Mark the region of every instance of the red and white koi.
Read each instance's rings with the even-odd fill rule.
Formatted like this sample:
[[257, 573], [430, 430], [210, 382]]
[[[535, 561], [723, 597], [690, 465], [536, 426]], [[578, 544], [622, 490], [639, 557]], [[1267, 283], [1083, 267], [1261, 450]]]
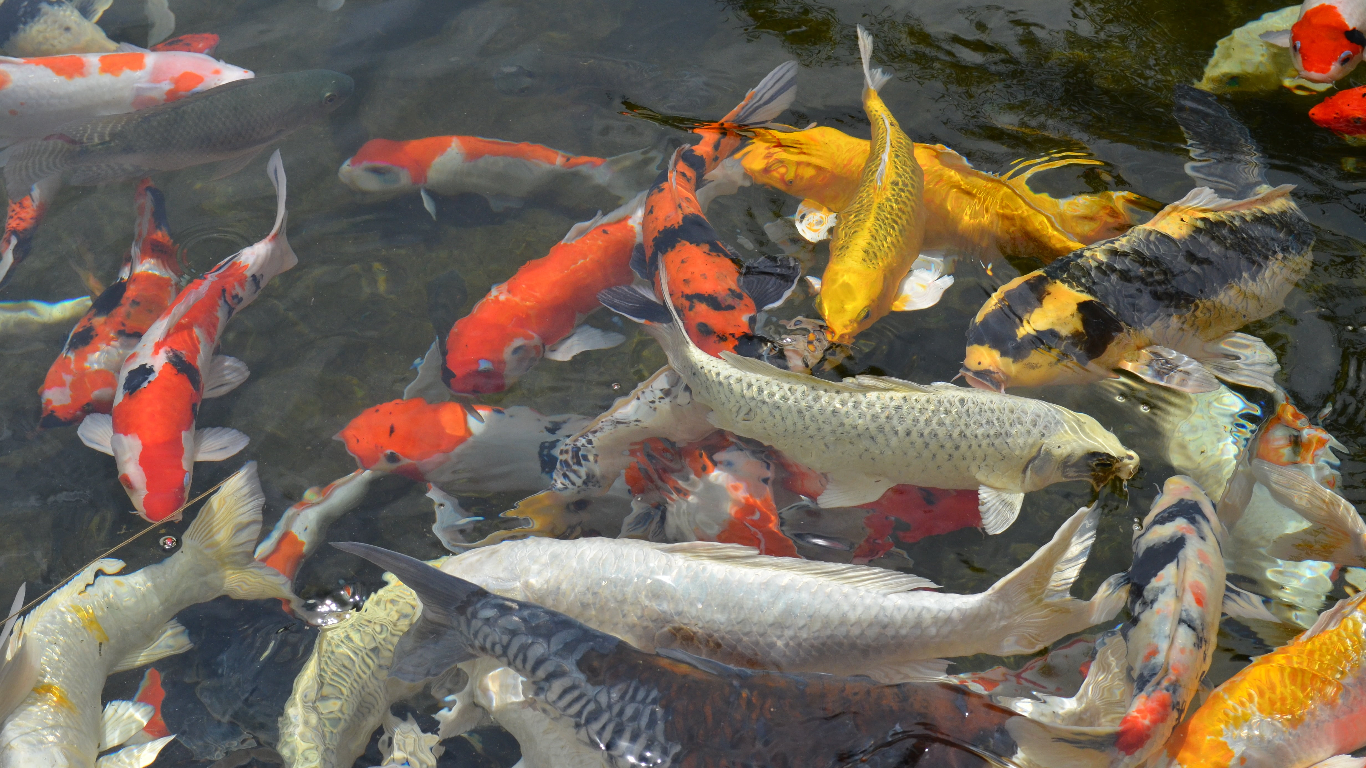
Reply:
[[220, 42], [220, 36], [213, 33], [193, 33], [175, 37], [148, 47], [153, 52], [180, 51], [204, 54], [211, 54]]
[[0, 146], [23, 139], [44, 137], [66, 122], [129, 112], [169, 102], [231, 82], [251, 78], [255, 73], [199, 53], [176, 51], [131, 51], [115, 53], [66, 55], [32, 58], [0, 58]]
[[93, 414], [83, 421], [78, 432], [85, 445], [115, 456], [119, 477], [141, 516], [153, 522], [175, 516], [187, 498], [195, 462], [227, 459], [245, 447], [249, 438], [236, 430], [221, 427], [196, 430], [195, 422], [201, 400], [226, 394], [246, 380], [248, 369], [240, 360], [216, 354], [219, 340], [230, 318], [255, 299], [271, 278], [298, 264], [284, 232], [286, 217], [286, 178], [279, 151], [273, 153], [267, 169], [277, 193], [277, 215], [271, 232], [261, 241], [233, 255], [185, 288], [160, 318], [150, 327], [121, 368], [111, 415]]
[[503, 391], [544, 357], [564, 362], [582, 351], [610, 348], [625, 340], [620, 334], [581, 324], [585, 316], [600, 306], [596, 295], [604, 289], [632, 283], [631, 256], [642, 239], [643, 194], [613, 212], [575, 225], [547, 255], [524, 264], [508, 281], [495, 285], [467, 316], [456, 322], [444, 340], [442, 378], [452, 391], [463, 394], [481, 394]]
[[371, 483], [378, 475], [370, 470], [360, 469], [323, 487], [311, 487], [304, 493], [304, 497], [285, 511], [270, 534], [259, 543], [254, 554], [255, 559], [273, 568], [292, 581], [297, 574], [300, 565], [323, 542], [326, 529], [339, 517], [355, 508], [363, 499]]
[[1261, 34], [1262, 41], [1290, 49], [1293, 62], [1301, 77], [1314, 83], [1331, 83], [1343, 78], [1353, 70], [1362, 59], [1366, 43], [1366, 0], [1304, 0], [1298, 20], [1289, 29]]
[[464, 492], [491, 492], [517, 490], [538, 490], [547, 487], [560, 444], [588, 421], [577, 415], [545, 416], [523, 406], [503, 408], [455, 403], [428, 403], [424, 398], [411, 398], [380, 404], [359, 414], [336, 435], [364, 470], [397, 474], [414, 480]]
[[406, 141], [371, 139], [340, 167], [338, 174], [341, 181], [356, 191], [375, 193], [398, 193], [418, 189], [427, 211], [435, 218], [437, 209], [428, 191], [444, 195], [475, 193], [486, 198], [495, 211], [519, 205], [521, 201], [557, 184], [605, 191], [625, 202], [647, 184], [660, 157], [654, 151], [640, 151], [609, 158], [572, 155], [534, 143], [507, 141], [470, 136], [438, 136]]
[[164, 196], [145, 178], [136, 191], [138, 221], [134, 242], [116, 281], [104, 290], [69, 335], [62, 352], [50, 368], [41, 389], [43, 412], [40, 427], [49, 428], [78, 423], [91, 413], [110, 413], [119, 372], [124, 362], [150, 326], [158, 319], [177, 294], [181, 273], [175, 245], [168, 230]]
[[31, 249], [33, 238], [50, 202], [60, 188], [60, 179], [48, 178], [33, 184], [25, 195], [8, 201], [4, 231], [0, 236], [0, 288], [12, 278], [14, 267], [26, 259]]

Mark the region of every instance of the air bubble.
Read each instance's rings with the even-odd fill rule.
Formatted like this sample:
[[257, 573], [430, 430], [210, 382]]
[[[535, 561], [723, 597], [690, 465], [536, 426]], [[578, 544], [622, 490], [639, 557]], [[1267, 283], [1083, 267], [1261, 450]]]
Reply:
[[163, 550], [169, 551], [175, 549], [178, 545], [178, 541], [176, 537], [172, 535], [165, 535], [159, 540], [159, 544]]

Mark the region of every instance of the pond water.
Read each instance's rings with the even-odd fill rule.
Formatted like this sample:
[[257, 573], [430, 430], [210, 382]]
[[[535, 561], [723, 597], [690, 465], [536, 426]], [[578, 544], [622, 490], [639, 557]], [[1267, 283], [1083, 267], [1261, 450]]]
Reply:
[[[1125, 189], [1168, 203], [1190, 190], [1185, 143], [1172, 114], [1172, 87], [1197, 80], [1218, 39], [1280, 3], [1080, 0], [860, 4], [835, 0], [559, 0], [352, 0], [330, 12], [307, 0], [172, 1], [177, 33], [212, 32], [222, 37], [214, 56], [262, 74], [326, 67], [355, 78], [355, 94], [338, 111], [278, 143], [289, 178], [289, 238], [300, 261], [227, 326], [220, 349], [248, 363], [252, 377], [225, 397], [204, 402], [197, 423], [239, 429], [252, 443], [233, 460], [197, 465], [194, 492], [209, 488], [249, 460], [259, 461], [269, 526], [308, 489], [344, 476], [356, 466], [334, 435], [364, 408], [399, 397], [436, 333], [593, 212], [561, 199], [496, 210], [480, 196], [436, 197], [435, 220], [416, 193], [385, 198], [356, 192], [339, 182], [336, 169], [366, 141], [456, 134], [541, 143], [576, 155], [607, 157], [646, 148], [668, 151], [686, 135], [622, 112], [626, 103], [714, 120], [784, 59], [800, 61], [796, 102], [783, 123], [829, 125], [866, 138], [855, 24], [874, 32], [876, 62], [896, 75], [881, 95], [914, 141], [946, 144], [986, 172], [1005, 172], [1016, 160], [1067, 151], [1088, 153], [1102, 164], [1045, 171], [1033, 185], [1058, 195]], [[1333, 404], [1324, 426], [1346, 445], [1340, 489], [1354, 504], [1366, 497], [1359, 360], [1366, 350], [1362, 261], [1366, 177], [1354, 168], [1359, 152], [1305, 117], [1318, 99], [1280, 91], [1223, 99], [1261, 147], [1271, 184], [1296, 184], [1294, 197], [1317, 231], [1313, 270], [1291, 294], [1283, 310], [1242, 330], [1264, 339], [1281, 360], [1281, 384], [1310, 417]], [[37, 391], [68, 329], [53, 327], [0, 355], [0, 595], [25, 581], [36, 595], [145, 525], [131, 510], [110, 458], [85, 447], [71, 428], [40, 431]], [[163, 752], [156, 766], [211, 766], [215, 751], [273, 742], [276, 717], [317, 631], [283, 616], [273, 604], [218, 600], [181, 615], [198, 647], [159, 664], [167, 683], [166, 720], [186, 735]], [[32, 252], [0, 299], [60, 300], [85, 293], [81, 269], [109, 283], [130, 240], [134, 215], [131, 183], [63, 188], [37, 235]], [[966, 325], [989, 294], [1027, 265], [985, 258], [959, 260], [955, 284], [935, 308], [890, 316], [861, 336], [840, 374], [877, 373], [923, 382], [948, 380], [959, 371]], [[215, 181], [203, 167], [159, 175], [172, 231], [195, 275], [270, 231], [276, 201], [259, 159], [241, 173]], [[904, 545], [899, 565], [957, 592], [980, 592], [1026, 559], [1092, 492], [1081, 482], [1030, 494], [1019, 522], [999, 537], [970, 528]], [[483, 403], [594, 417], [665, 362], [649, 337], [601, 310], [595, 324], [625, 332], [628, 343], [561, 362], [543, 361], [504, 392], [478, 398]], [[1090, 595], [1105, 577], [1128, 568], [1132, 531], [1172, 469], [1144, 448], [1154, 427], [1137, 400], [1120, 401], [1096, 387], [1021, 390], [1092, 414], [1144, 457], [1125, 499], [1109, 493], [1098, 542], [1074, 594]], [[386, 476], [327, 535], [331, 541], [365, 541], [427, 559], [446, 553], [431, 531], [432, 505], [422, 484]], [[799, 200], [753, 185], [715, 201], [708, 219], [747, 258], [781, 253], [763, 226], [795, 211]], [[367, 593], [382, 586], [376, 570], [326, 546], [304, 563], [295, 587], [313, 598], [348, 583]], [[441, 765], [510, 766], [517, 743], [494, 727], [448, 743]], [[1216, 683], [1280, 642], [1231, 625], [1223, 633], [1211, 678]], [[100, 22], [114, 40], [146, 42], [141, 5], [119, 0]], [[512, 524], [495, 518], [523, 493], [458, 494], [467, 514], [486, 517], [479, 533]], [[165, 557], [156, 539], [186, 525], [164, 525], [118, 553], [134, 569]], [[131, 698], [141, 671], [112, 676], [104, 698]], [[800, 290], [776, 315], [815, 317], [812, 300]], [[425, 718], [439, 705], [414, 699], [407, 709]], [[969, 657], [960, 668], [983, 669], [1001, 660]], [[375, 741], [356, 765], [379, 764]]]

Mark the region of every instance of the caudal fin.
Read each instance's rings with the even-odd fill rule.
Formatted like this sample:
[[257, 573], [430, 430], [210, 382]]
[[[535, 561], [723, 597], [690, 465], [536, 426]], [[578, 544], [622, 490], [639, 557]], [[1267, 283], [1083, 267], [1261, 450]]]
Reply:
[[1240, 200], [1257, 195], [1266, 185], [1261, 156], [1247, 129], [1233, 117], [1214, 95], [1185, 84], [1175, 86], [1175, 116], [1186, 138], [1191, 161], [1184, 166], [1187, 173], [1198, 185], [1207, 186], [1222, 197]]
[[860, 24], [857, 28], [858, 42], [866, 89], [876, 92], [891, 78], [891, 74], [881, 69], [871, 68], [871, 55], [873, 47], [873, 38]]
[[272, 154], [267, 167], [268, 174], [277, 194], [277, 214], [274, 225], [267, 239], [271, 241], [280, 263], [274, 274], [278, 274], [294, 267], [298, 260], [288, 242], [285, 230], [287, 219], [286, 201], [287, 195], [287, 180], [280, 153], [277, 148]]
[[292, 594], [289, 581], [276, 570], [254, 559], [254, 548], [262, 526], [261, 510], [264, 504], [264, 496], [259, 483], [255, 462], [250, 462], [226, 481], [204, 506], [184, 535], [184, 546], [198, 548], [218, 563], [223, 572], [224, 583], [223, 594], [245, 600], [276, 598], [297, 603], [297, 598]]
[[1089, 601], [1072, 598], [1069, 592], [1086, 561], [1095, 539], [1100, 515], [1099, 503], [1079, 510], [1056, 532], [1052, 540], [1014, 571], [1001, 579], [986, 592], [986, 600], [999, 606], [1002, 614], [1010, 618], [1002, 623], [1004, 634], [998, 639], [999, 645], [992, 653], [1002, 655], [1033, 652], [1064, 636], [1113, 618], [1123, 606], [1127, 594], [1122, 577], [1110, 577]]
[[71, 165], [79, 155], [80, 148], [78, 144], [61, 134], [27, 142], [10, 149], [8, 160], [4, 167], [6, 189], [9, 200], [18, 200], [28, 195], [33, 186], [54, 177], [60, 177]]
[[177, 257], [176, 246], [170, 235], [164, 194], [147, 177], [140, 182], [135, 195], [137, 217], [134, 239], [130, 254], [130, 274], [142, 271], [153, 265], [170, 275], [177, 276], [182, 274], [181, 266]]
[[798, 69], [797, 61], [787, 61], [777, 66], [757, 85], [747, 93], [740, 103], [722, 118], [721, 122], [742, 125], [755, 125], [769, 122], [775, 119], [790, 107], [795, 98], [796, 92], [795, 76]]
[[6, 614], [8, 618], [0, 631], [0, 723], [23, 701], [36, 683], [39, 675], [38, 654], [34, 651], [32, 642], [25, 642], [22, 624], [16, 628], [17, 614], [24, 604], [25, 585], [21, 585], [10, 609]]

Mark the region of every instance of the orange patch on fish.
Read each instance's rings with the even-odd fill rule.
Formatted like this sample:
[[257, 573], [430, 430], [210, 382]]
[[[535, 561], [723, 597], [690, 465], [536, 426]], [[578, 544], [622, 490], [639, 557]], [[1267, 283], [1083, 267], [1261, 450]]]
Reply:
[[58, 685], [47, 683], [36, 685], [32, 690], [33, 694], [49, 699], [52, 706], [65, 709], [74, 713], [75, 707], [63, 690]]
[[169, 103], [190, 95], [205, 81], [204, 77], [194, 72], [184, 71], [177, 75], [171, 82], [171, 88], [166, 92], [165, 101]]
[[469, 438], [472, 433], [468, 425], [465, 407], [458, 403], [429, 404], [420, 398], [383, 403], [363, 412], [337, 434], [363, 469], [375, 469], [390, 452], [405, 460], [415, 461], [450, 452]]
[[1165, 721], [1171, 710], [1172, 701], [1170, 694], [1161, 690], [1150, 697], [1140, 695], [1120, 723], [1114, 748], [1126, 755], [1133, 754], [1147, 745], [1152, 736], [1154, 726]]
[[293, 531], [286, 531], [281, 537], [269, 554], [260, 560], [266, 565], [276, 570], [289, 579], [293, 579], [305, 555], [305, 544]]
[[[13, 79], [4, 71], [0, 71], [0, 90], [2, 90], [10, 85]], [[10, 110], [11, 114], [17, 114], [14, 110]]]
[[347, 163], [352, 167], [372, 163], [381, 163], [403, 168], [408, 171], [412, 183], [419, 186], [426, 184], [428, 170], [433, 162], [450, 149], [459, 137], [451, 136], [438, 136], [410, 141], [395, 141], [383, 139], [374, 139], [365, 143]]
[[1206, 590], [1203, 584], [1197, 581], [1192, 581], [1190, 585], [1190, 591], [1193, 599], [1197, 607], [1204, 608], [1206, 600]]
[[99, 57], [99, 74], [106, 74], [117, 77], [126, 72], [143, 70], [147, 64], [145, 54], [137, 52], [120, 53], [110, 54]]
[[40, 57], [28, 59], [29, 63], [47, 68], [58, 76], [71, 80], [85, 75], [85, 60], [79, 56], [69, 55], [67, 56], [60, 56]]
[[162, 717], [162, 706], [165, 696], [165, 692], [162, 686], [160, 673], [154, 668], [148, 668], [141, 682], [134, 700], [138, 702], [148, 704], [154, 708], [154, 713], [142, 730], [146, 734], [152, 739], [158, 739], [171, 735], [170, 731]]
[[1363, 48], [1346, 37], [1351, 28], [1334, 5], [1325, 3], [1309, 9], [1292, 27], [1292, 40], [1300, 46], [1299, 51], [1302, 67], [1305, 71], [1323, 74], [1327, 74], [1343, 53], [1359, 54]]

